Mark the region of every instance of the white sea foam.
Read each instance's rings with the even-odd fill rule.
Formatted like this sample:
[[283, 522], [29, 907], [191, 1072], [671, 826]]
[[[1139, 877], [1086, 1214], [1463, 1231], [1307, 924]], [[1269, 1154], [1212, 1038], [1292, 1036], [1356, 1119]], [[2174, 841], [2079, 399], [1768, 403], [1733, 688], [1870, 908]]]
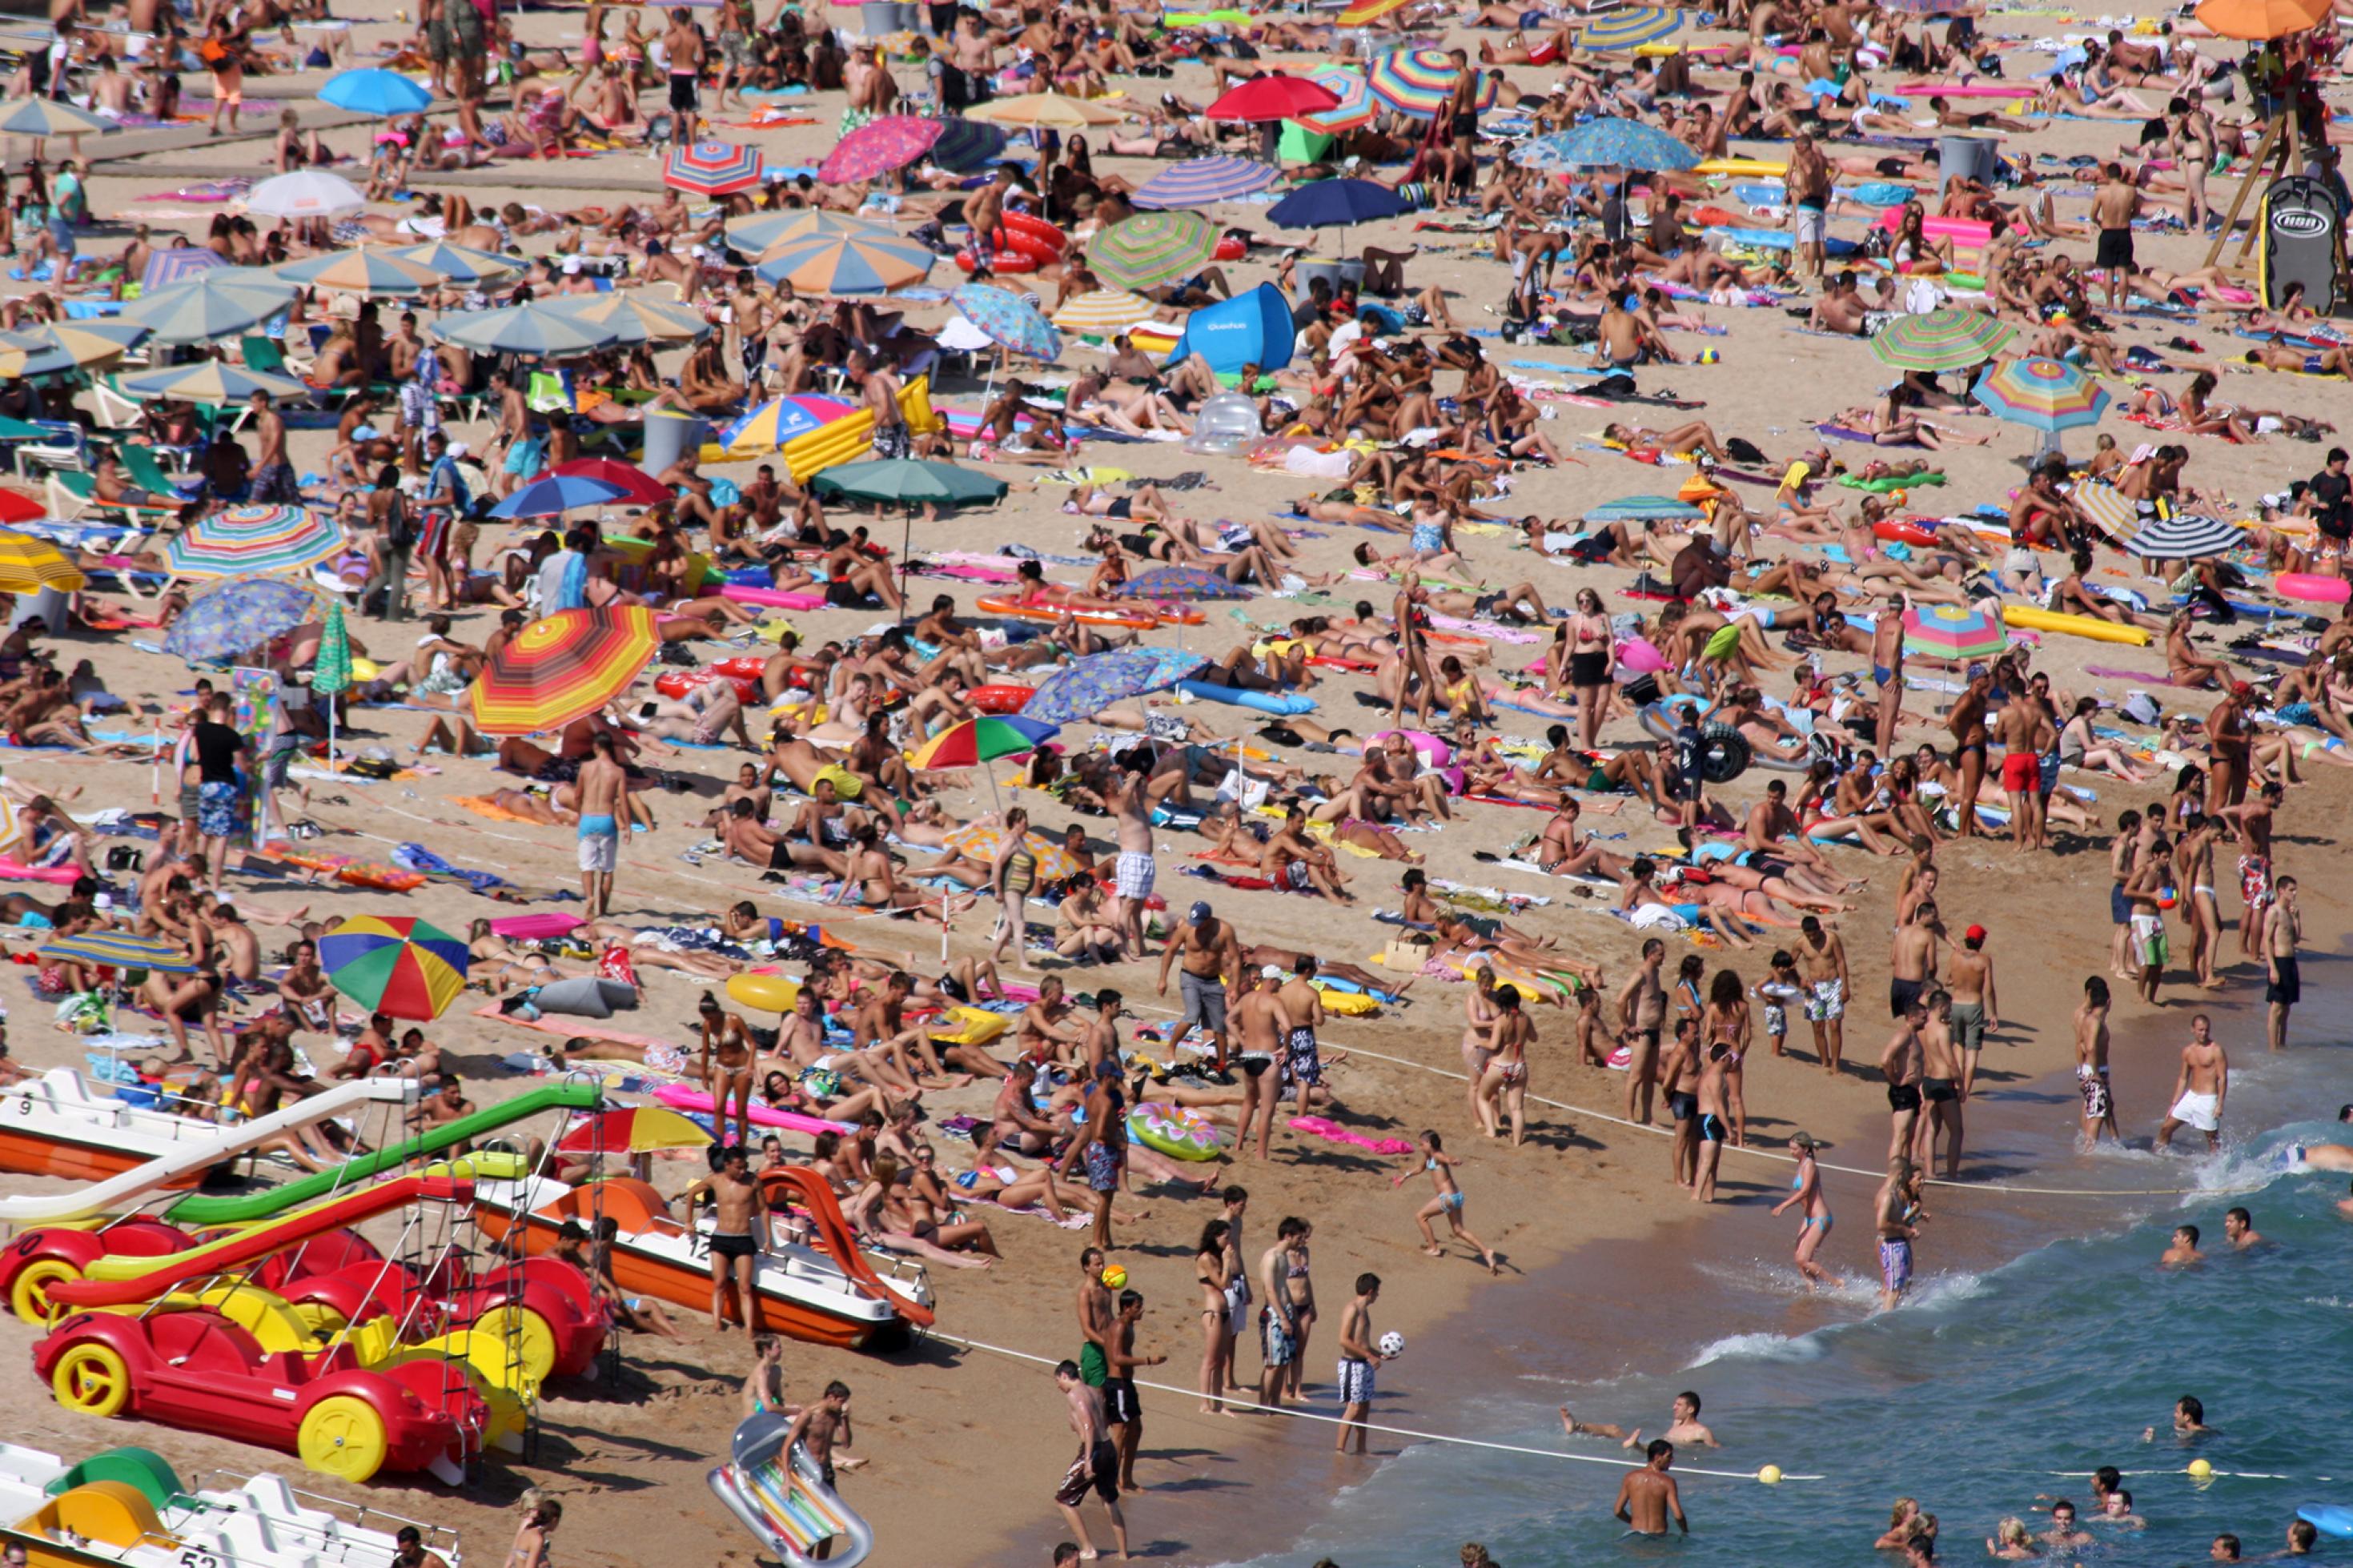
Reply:
[[1818, 1360], [1828, 1352], [1816, 1333], [1794, 1337], [1763, 1331], [1737, 1334], [1720, 1339], [1702, 1347], [1686, 1369], [1694, 1369], [1723, 1361], [1739, 1359], [1796, 1363]]

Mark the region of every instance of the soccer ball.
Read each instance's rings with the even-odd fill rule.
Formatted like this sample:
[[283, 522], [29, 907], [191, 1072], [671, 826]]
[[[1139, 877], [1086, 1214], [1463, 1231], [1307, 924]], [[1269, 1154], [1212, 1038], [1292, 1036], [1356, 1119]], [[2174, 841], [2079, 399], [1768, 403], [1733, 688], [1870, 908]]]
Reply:
[[1101, 1282], [1106, 1288], [1116, 1291], [1126, 1285], [1128, 1279], [1127, 1271], [1122, 1267], [1114, 1264], [1104, 1268], [1100, 1274]]
[[1377, 1342], [1377, 1349], [1384, 1357], [1393, 1358], [1401, 1354], [1405, 1348], [1406, 1341], [1400, 1332], [1392, 1331], [1382, 1335]]
[[1696, 363], [1710, 364], [1720, 363], [1720, 352], [1712, 347], [1701, 349], [1695, 356]]

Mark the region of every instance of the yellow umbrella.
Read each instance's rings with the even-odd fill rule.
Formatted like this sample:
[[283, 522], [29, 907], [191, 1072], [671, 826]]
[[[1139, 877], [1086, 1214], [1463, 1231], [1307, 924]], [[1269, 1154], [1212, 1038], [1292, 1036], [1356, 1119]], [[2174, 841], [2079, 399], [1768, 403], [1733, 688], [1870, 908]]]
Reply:
[[1056, 92], [1050, 91], [1001, 99], [966, 110], [965, 118], [1001, 124], [1035, 126], [1074, 130], [1113, 125], [1129, 117], [1128, 112]]
[[1064, 331], [1082, 335], [1110, 336], [1157, 317], [1159, 306], [1137, 294], [1126, 289], [1094, 289], [1073, 298], [1052, 315], [1053, 325]]
[[77, 591], [85, 586], [85, 574], [50, 542], [15, 531], [0, 530], [0, 592], [19, 595], [37, 594], [45, 590]]

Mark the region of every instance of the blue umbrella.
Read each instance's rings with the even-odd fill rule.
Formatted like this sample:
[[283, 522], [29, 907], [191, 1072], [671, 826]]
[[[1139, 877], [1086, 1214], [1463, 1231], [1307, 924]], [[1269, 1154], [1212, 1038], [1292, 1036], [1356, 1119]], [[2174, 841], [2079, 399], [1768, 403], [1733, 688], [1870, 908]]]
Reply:
[[1059, 357], [1062, 344], [1060, 331], [1031, 304], [1009, 291], [986, 285], [968, 284], [958, 287], [950, 296], [950, 303], [992, 340], [1012, 352], [1049, 363]]
[[605, 480], [581, 474], [561, 475], [549, 475], [523, 486], [491, 508], [491, 516], [506, 519], [554, 516], [574, 510], [607, 505], [624, 498], [623, 489]]
[[[1639, 121], [1603, 116], [1567, 132], [1543, 138], [1524, 147], [1515, 158], [1525, 165], [1556, 168], [1597, 168], [1689, 171], [1702, 161], [1698, 152], [1662, 130]], [[1532, 163], [1532, 157], [1546, 161]]]
[[1280, 176], [1273, 164], [1226, 154], [1181, 160], [1156, 174], [1131, 193], [1131, 204], [1139, 208], [1166, 210], [1191, 208], [1235, 199], [1268, 189]]
[[1208, 662], [1204, 655], [1161, 647], [1134, 647], [1091, 656], [1047, 678], [1022, 709], [1022, 718], [1059, 724], [1088, 719], [1110, 703], [1173, 686]]
[[164, 639], [165, 651], [192, 664], [231, 658], [255, 649], [307, 621], [324, 619], [322, 595], [309, 586], [270, 578], [233, 580], [195, 597], [174, 620]]
[[439, 337], [477, 350], [522, 355], [557, 357], [591, 353], [612, 344], [618, 335], [611, 329], [587, 322], [572, 314], [535, 302], [508, 309], [444, 318], [433, 329]]
[[1282, 227], [1303, 227], [1346, 225], [1386, 218], [1410, 210], [1409, 204], [1387, 188], [1372, 181], [1339, 178], [1322, 180], [1296, 188], [1269, 209], [1269, 219]]
[[420, 112], [431, 106], [432, 94], [424, 87], [407, 77], [385, 69], [373, 68], [342, 71], [332, 78], [319, 94], [321, 100], [354, 112], [384, 117]]
[[1588, 23], [1577, 35], [1577, 43], [1588, 51], [1627, 50], [1670, 37], [1683, 26], [1686, 16], [1682, 9], [1651, 5], [1630, 6]]
[[1219, 599], [1249, 599], [1255, 596], [1253, 589], [1232, 583], [1216, 571], [1198, 566], [1166, 565], [1144, 571], [1117, 589], [1119, 596], [1161, 602]]
[[158, 290], [206, 271], [231, 265], [221, 254], [202, 247], [174, 247], [151, 251], [141, 281], [142, 294]]

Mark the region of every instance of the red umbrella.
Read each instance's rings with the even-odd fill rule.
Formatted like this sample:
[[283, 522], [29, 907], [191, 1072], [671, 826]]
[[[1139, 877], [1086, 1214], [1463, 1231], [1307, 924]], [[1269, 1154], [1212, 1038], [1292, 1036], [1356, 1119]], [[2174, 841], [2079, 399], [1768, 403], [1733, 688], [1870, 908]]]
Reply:
[[1331, 89], [1309, 79], [1273, 72], [1237, 84], [1205, 110], [1210, 119], [1251, 122], [1270, 122], [1336, 109], [1342, 100]]
[[47, 510], [37, 500], [16, 490], [0, 489], [0, 524], [14, 524], [45, 517]]
[[624, 492], [615, 500], [629, 504], [655, 505], [676, 499], [671, 492], [635, 465], [606, 458], [586, 458], [561, 464], [550, 471], [556, 477], [581, 477], [610, 484]]

